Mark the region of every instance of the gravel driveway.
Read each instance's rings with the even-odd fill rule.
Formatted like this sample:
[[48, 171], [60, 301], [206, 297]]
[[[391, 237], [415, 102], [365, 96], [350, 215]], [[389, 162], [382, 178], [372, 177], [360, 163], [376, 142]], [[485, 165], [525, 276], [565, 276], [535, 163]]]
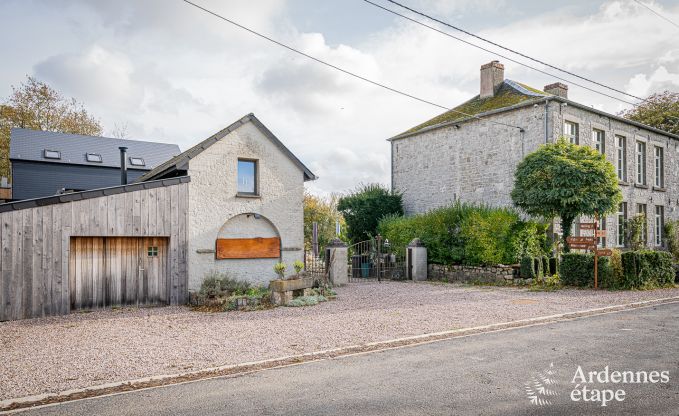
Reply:
[[615, 292], [583, 290], [563, 290], [555, 292], [533, 292], [523, 289], [499, 287], [465, 287], [446, 284], [399, 282], [357, 283], [337, 289], [337, 300], [305, 308], [282, 308], [253, 312], [207, 313], [194, 312], [184, 307], [167, 307], [143, 309], [130, 308], [0, 323], [0, 400], [144, 377], [257, 360], [444, 330], [496, 323], [650, 299], [679, 296], [679, 289], [630, 292]]

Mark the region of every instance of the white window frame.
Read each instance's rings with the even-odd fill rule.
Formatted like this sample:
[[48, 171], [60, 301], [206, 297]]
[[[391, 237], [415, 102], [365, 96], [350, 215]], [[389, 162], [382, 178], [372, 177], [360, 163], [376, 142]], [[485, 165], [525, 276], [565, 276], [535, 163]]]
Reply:
[[655, 246], [662, 246], [663, 231], [664, 223], [664, 206], [658, 205], [655, 208]]
[[[145, 166], [145, 162], [143, 158], [139, 157], [129, 157], [129, 162], [130, 166]], [[140, 161], [136, 163], [135, 162], [135, 161]]]
[[617, 247], [625, 247], [625, 236], [627, 216], [627, 202], [621, 202], [618, 208], [617, 217]]
[[641, 185], [647, 185], [646, 159], [646, 142], [641, 141], [637, 140], [636, 143], [636, 184]]
[[579, 143], [579, 127], [578, 123], [566, 120], [564, 121], [563, 130], [564, 136], [568, 138], [570, 143], [578, 145]]
[[592, 135], [593, 139], [594, 147], [599, 153], [605, 155], [605, 131], [600, 129], [593, 129], [592, 131]]
[[648, 241], [648, 219], [647, 204], [643, 203], [637, 203], [637, 215], [642, 214], [643, 214], [644, 218], [644, 221], [642, 229], [643, 239], [643, 245], [647, 247]]
[[615, 135], [616, 153], [616, 168], [618, 179], [623, 182], [627, 182], [627, 178], [626, 173], [627, 173], [626, 148], [626, 137], [621, 135]]
[[61, 152], [56, 150], [44, 149], [43, 156], [46, 159], [60, 160], [61, 158]]
[[664, 149], [659, 146], [654, 146], [654, 158], [655, 176], [654, 181], [655, 187], [664, 188]]

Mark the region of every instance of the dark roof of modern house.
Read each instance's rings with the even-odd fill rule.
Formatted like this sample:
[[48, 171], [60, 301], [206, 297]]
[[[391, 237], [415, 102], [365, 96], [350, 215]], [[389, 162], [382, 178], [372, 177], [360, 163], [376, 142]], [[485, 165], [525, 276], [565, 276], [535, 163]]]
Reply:
[[416, 135], [420, 133], [445, 127], [468, 121], [473, 120], [551, 100], [562, 102], [577, 108], [583, 109], [603, 116], [666, 136], [679, 140], [678, 135], [616, 115], [558, 96], [551, 94], [512, 80], [505, 79], [493, 97], [482, 98], [478, 95], [464, 103], [408, 130], [389, 139], [389, 141]]
[[73, 192], [57, 195], [18, 201], [0, 204], [0, 212], [14, 211], [23, 209], [70, 202], [136, 191], [170, 186], [190, 182], [190, 177], [186, 176], [122, 185], [111, 187], [101, 188], [77, 192]]
[[[180, 153], [179, 147], [175, 144], [152, 142], [136, 140], [110, 138], [16, 128], [12, 128], [10, 138], [10, 160], [17, 160], [110, 167], [120, 168], [120, 146], [128, 147], [127, 156], [131, 158], [143, 158], [144, 166], [131, 165], [128, 160], [128, 169], [150, 170]], [[45, 150], [59, 152], [60, 159], [45, 158]], [[101, 162], [88, 161], [87, 154], [101, 155]]]
[[318, 179], [289, 149], [283, 145], [283, 144], [264, 124], [260, 122], [254, 114], [250, 113], [189, 149], [182, 153], [165, 162], [138, 178], [137, 182], [145, 181], [165, 177], [173, 174], [178, 171], [183, 171], [188, 169], [188, 162], [202, 152], [236, 129], [249, 122], [251, 122], [291, 160], [303, 171], [305, 181]]

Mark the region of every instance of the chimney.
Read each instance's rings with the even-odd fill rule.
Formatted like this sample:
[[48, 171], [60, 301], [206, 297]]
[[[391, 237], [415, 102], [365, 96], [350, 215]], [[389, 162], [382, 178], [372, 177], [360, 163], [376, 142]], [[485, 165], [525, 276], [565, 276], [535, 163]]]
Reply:
[[567, 99], [568, 97], [568, 86], [560, 82], [557, 82], [552, 84], [546, 85], [543, 90], [547, 93], [550, 94]]
[[480, 67], [480, 98], [486, 98], [494, 96], [504, 80], [504, 65], [497, 61], [493, 61]]
[[127, 183], [127, 172], [126, 155], [127, 147], [121, 146], [120, 148], [119, 146], [120, 154], [120, 159], [121, 181], [121, 185], [126, 185]]

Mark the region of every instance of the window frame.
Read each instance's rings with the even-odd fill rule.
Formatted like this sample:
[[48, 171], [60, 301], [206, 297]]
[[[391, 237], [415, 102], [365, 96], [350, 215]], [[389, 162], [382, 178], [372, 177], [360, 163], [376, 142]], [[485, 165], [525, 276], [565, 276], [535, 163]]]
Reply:
[[[103, 158], [101, 154], [95, 153], [86, 153], [85, 156], [87, 162], [94, 163], [103, 163]], [[94, 156], [98, 157], [98, 160], [90, 160], [90, 156]]]
[[648, 219], [647, 204], [643, 203], [637, 203], [637, 215], [643, 214], [644, 218], [644, 221], [642, 229], [643, 241], [644, 248], [648, 245]]
[[619, 181], [627, 182], [627, 170], [626, 147], [626, 136], [615, 134], [616, 160], [616, 171]]
[[655, 229], [655, 246], [659, 247], [663, 245], [662, 243], [664, 223], [664, 206], [660, 205], [655, 205], [655, 217], [654, 221]]
[[159, 247], [157, 246], [147, 246], [147, 257], [158, 257], [159, 255]]
[[[61, 152], [57, 150], [45, 149], [43, 151], [43, 158], [48, 159], [57, 160], [61, 160]], [[57, 155], [55, 156], [48, 156], [49, 153], [54, 153]]]
[[[579, 145], [579, 124], [575, 122], [568, 120], [564, 120], [563, 125], [563, 132], [564, 136], [568, 138], [570, 143], [573, 144]], [[573, 126], [573, 132], [567, 131], [567, 126]]]
[[637, 185], [646, 186], [647, 184], [647, 169], [646, 165], [647, 157], [647, 149], [646, 142], [638, 140], [637, 139], [635, 148], [636, 160], [636, 176], [635, 180]]
[[606, 150], [605, 137], [606, 135], [604, 130], [596, 128], [592, 128], [592, 135], [593, 139], [594, 147], [600, 154], [605, 155]]
[[[602, 216], [601, 218], [600, 216], [597, 226], [597, 231], [604, 231], [604, 233], [607, 229], [607, 224], [606, 217]], [[605, 236], [603, 237], [597, 237], [597, 246], [603, 248], [605, 248], [607, 244], [607, 240]]]
[[618, 247], [625, 247], [626, 245], [625, 232], [626, 234], [626, 222], [628, 217], [628, 213], [627, 202], [624, 201], [619, 204], [617, 215], [617, 222], [618, 220], [617, 229], [617, 233], [618, 233], [616, 242]]
[[654, 186], [658, 188], [664, 188], [664, 148], [660, 146], [654, 146]]
[[[128, 158], [128, 162], [130, 166], [146, 166], [144, 158], [141, 157], [131, 156], [129, 157]], [[133, 160], [138, 160], [142, 162], [140, 163], [134, 163]]]
[[[237, 196], [252, 197], [257, 197], [260, 195], [259, 172], [259, 160], [250, 158], [237, 158], [236, 186]], [[238, 172], [241, 162], [253, 163], [253, 179], [254, 181], [253, 192], [243, 192], [238, 189], [239, 185], [239, 172]]]

